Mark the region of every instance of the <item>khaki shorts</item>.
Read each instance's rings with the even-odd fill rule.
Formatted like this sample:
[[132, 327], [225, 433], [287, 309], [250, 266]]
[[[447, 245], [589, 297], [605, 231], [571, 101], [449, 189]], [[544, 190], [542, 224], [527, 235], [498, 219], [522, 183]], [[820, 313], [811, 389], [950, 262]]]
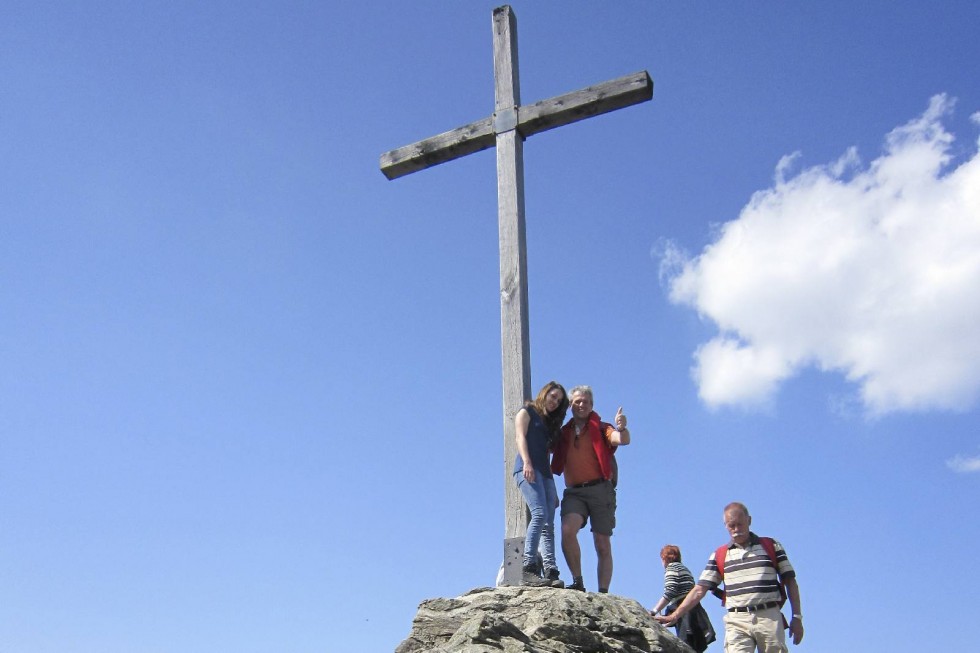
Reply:
[[571, 514], [581, 515], [587, 522], [591, 521], [591, 531], [603, 535], [611, 535], [615, 527], [616, 493], [611, 482], [605, 481], [596, 485], [582, 488], [568, 488], [564, 490], [561, 506], [561, 517]]

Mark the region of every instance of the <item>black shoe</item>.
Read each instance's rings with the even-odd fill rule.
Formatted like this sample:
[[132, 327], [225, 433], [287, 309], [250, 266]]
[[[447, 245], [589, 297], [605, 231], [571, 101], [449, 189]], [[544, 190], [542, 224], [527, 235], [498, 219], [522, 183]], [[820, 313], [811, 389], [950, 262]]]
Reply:
[[521, 585], [531, 587], [551, 587], [551, 581], [540, 576], [535, 566], [523, 566]]
[[580, 577], [574, 579], [574, 581], [571, 585], [567, 585], [565, 589], [576, 590], [585, 592], [586, 590], [583, 579]]
[[546, 570], [544, 576], [549, 582], [552, 587], [559, 588], [564, 588], [565, 586], [564, 582], [560, 580], [559, 576], [560, 576], [559, 570], [556, 568], [551, 568]]

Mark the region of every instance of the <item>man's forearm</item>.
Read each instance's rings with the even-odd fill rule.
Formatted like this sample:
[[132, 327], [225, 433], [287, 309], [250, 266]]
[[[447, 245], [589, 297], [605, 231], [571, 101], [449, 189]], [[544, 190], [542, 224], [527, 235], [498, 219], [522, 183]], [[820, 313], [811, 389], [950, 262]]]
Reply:
[[802, 615], [802, 610], [798, 585], [794, 577], [784, 584], [785, 586], [788, 598], [791, 605], [793, 615]]
[[607, 431], [607, 439], [609, 443], [614, 446], [624, 446], [630, 444], [630, 432], [626, 427], [619, 429], [613, 427], [612, 431]]
[[708, 589], [700, 585], [695, 585], [689, 592], [677, 609], [670, 616], [679, 618], [685, 614], [698, 604], [706, 594]]

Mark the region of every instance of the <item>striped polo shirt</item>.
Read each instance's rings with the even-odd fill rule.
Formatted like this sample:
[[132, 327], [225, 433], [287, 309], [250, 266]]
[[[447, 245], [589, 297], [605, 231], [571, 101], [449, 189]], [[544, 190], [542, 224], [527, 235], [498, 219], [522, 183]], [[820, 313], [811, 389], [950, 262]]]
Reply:
[[[729, 543], [724, 562], [724, 578], [727, 608], [757, 605], [781, 599], [779, 588], [779, 575], [785, 580], [795, 577], [795, 573], [781, 544], [773, 539], [779, 574], [756, 535], [750, 532], [749, 541], [746, 547], [740, 547], [733, 542]], [[717, 587], [722, 581], [713, 552], [697, 584], [711, 590]]]

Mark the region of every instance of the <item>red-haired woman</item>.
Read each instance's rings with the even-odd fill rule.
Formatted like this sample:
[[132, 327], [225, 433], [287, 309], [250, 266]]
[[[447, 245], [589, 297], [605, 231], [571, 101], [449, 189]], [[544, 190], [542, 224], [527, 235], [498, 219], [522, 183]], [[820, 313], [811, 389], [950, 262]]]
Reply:
[[[651, 612], [653, 616], [666, 608], [665, 614], [669, 614], [679, 605], [694, 586], [694, 579], [689, 569], [681, 563], [681, 553], [679, 547], [669, 544], [662, 548], [660, 556], [665, 569], [664, 578], [664, 593]], [[715, 632], [703, 607], [699, 603], [696, 607], [682, 617], [675, 626], [678, 637], [699, 653], [703, 652], [711, 642], [715, 641]]]

